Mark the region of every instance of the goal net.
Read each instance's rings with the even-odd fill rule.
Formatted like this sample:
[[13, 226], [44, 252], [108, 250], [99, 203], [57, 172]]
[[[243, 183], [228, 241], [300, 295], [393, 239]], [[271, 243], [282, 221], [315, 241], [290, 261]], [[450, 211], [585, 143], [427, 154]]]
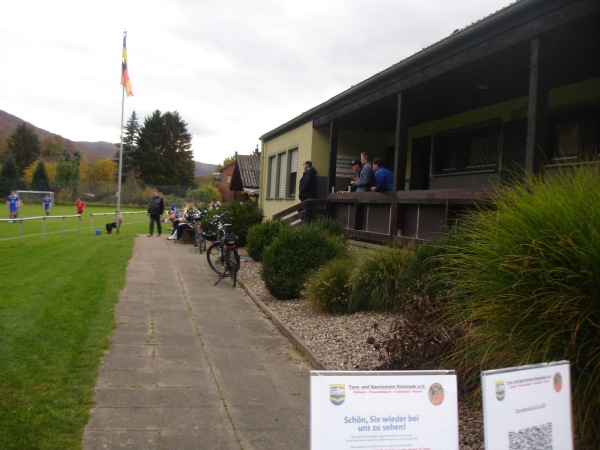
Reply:
[[56, 206], [55, 200], [55, 196], [53, 191], [38, 191], [18, 190], [17, 194], [24, 204], [38, 204], [41, 206], [43, 203], [43, 198], [47, 195], [49, 195], [51, 202], [51, 206]]

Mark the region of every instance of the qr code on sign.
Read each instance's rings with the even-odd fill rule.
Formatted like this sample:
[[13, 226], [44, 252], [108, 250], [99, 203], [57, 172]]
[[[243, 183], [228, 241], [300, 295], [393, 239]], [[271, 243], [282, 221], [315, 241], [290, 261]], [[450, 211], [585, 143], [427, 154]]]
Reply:
[[527, 428], [514, 432], [509, 432], [509, 450], [552, 450], [552, 422], [543, 425]]

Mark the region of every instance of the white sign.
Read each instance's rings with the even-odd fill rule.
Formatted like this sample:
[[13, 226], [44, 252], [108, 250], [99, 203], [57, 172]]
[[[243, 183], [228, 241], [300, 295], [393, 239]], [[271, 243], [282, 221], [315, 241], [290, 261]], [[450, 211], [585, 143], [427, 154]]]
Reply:
[[569, 364], [567, 360], [560, 362], [525, 366], [482, 372], [482, 383], [485, 441], [486, 450], [517, 448], [551, 448], [564, 450], [573, 448]]
[[354, 178], [354, 172], [352, 169], [352, 161], [357, 158], [351, 156], [345, 155], [337, 155], [336, 164], [336, 178]]
[[360, 449], [394, 449], [411, 450], [458, 449], [458, 420], [457, 383], [454, 371], [386, 371], [380, 372], [368, 371], [345, 372], [341, 371], [311, 371], [311, 450]]

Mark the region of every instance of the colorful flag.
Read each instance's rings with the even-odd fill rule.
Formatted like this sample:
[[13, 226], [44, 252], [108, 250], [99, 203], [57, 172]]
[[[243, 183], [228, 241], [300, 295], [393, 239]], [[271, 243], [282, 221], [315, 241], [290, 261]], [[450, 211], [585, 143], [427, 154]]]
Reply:
[[123, 40], [122, 61], [122, 65], [121, 84], [125, 89], [128, 97], [133, 95], [131, 82], [129, 78], [127, 64], [126, 41], [126, 34], [125, 32]]

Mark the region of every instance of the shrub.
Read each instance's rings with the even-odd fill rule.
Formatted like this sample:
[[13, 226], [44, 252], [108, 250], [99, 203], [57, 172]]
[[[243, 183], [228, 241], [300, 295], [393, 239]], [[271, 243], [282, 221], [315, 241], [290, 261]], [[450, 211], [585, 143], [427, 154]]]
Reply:
[[333, 239], [323, 231], [309, 225], [283, 228], [273, 242], [265, 248], [262, 255], [261, 276], [269, 292], [278, 299], [284, 300], [298, 297], [311, 271], [318, 269], [326, 262], [342, 255], [346, 248], [343, 241]]
[[403, 309], [402, 314], [397, 316], [390, 326], [389, 330], [382, 330], [376, 322], [373, 326], [373, 335], [367, 339], [367, 343], [375, 348], [379, 352], [380, 370], [428, 370], [439, 369], [442, 361], [455, 337], [453, 329], [440, 325], [440, 311], [434, 302], [427, 296], [409, 290], [403, 297]]
[[227, 213], [226, 222], [231, 224], [234, 232], [238, 237], [238, 246], [246, 246], [248, 231], [252, 226], [262, 222], [264, 215], [262, 208], [251, 202], [247, 202], [240, 204], [239, 202], [223, 203], [220, 209], [211, 211], [203, 218], [202, 225], [207, 231], [214, 230], [207, 222], [215, 215], [221, 214], [225, 211], [229, 212]]
[[570, 360], [573, 378], [573, 399], [582, 440], [587, 448], [600, 448], [600, 393], [596, 387], [600, 374], [600, 340], [598, 334], [600, 319], [600, 214], [600, 167], [588, 165], [573, 172], [555, 172], [544, 182], [539, 178], [528, 180], [525, 185], [503, 189], [493, 199], [495, 209], [477, 211], [466, 220], [458, 231], [465, 237], [459, 244], [448, 242], [435, 277], [448, 288], [451, 322], [466, 330], [447, 362], [459, 371], [459, 375], [470, 387], [478, 385], [479, 371], [547, 361]]
[[305, 293], [311, 307], [318, 311], [330, 313], [348, 313], [348, 301], [350, 293], [350, 279], [355, 267], [355, 261], [349, 258], [337, 258], [327, 263], [317, 272], [313, 275], [307, 285]]
[[286, 222], [277, 220], [268, 220], [261, 223], [253, 225], [248, 231], [247, 240], [247, 250], [249, 255], [256, 261], [261, 261], [264, 248], [272, 242], [283, 228], [290, 227]]
[[412, 257], [413, 250], [397, 246], [390, 248], [383, 248], [379, 250], [366, 252], [356, 260], [358, 267], [356, 273], [351, 282], [351, 291], [349, 301], [349, 312], [366, 311], [392, 311], [401, 307], [400, 294], [407, 289], [403, 284], [405, 277], [404, 273]]
[[332, 218], [320, 218], [310, 223], [310, 226], [322, 230], [326, 233], [332, 236], [336, 236], [341, 238], [345, 238], [345, 230], [342, 225], [340, 221]]

